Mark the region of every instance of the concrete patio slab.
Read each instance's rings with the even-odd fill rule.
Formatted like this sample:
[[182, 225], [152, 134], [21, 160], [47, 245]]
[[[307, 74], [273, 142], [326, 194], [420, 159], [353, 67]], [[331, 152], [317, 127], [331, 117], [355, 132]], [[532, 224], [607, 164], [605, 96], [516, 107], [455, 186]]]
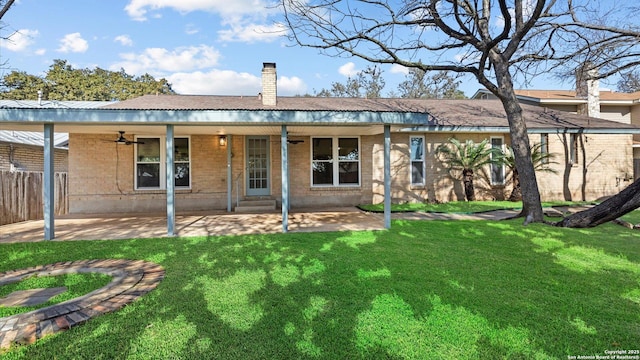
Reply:
[[[55, 240], [89, 240], [167, 237], [167, 222], [165, 214], [89, 214], [87, 215], [69, 215], [57, 217], [55, 221]], [[215, 236], [272, 233], [282, 233], [282, 216], [280, 212], [251, 214], [247, 213], [205, 212], [192, 212], [176, 215], [175, 236]], [[353, 231], [368, 230], [384, 230], [383, 215], [365, 212], [353, 207], [326, 209], [306, 209], [291, 211], [288, 218], [289, 232]], [[41, 219], [0, 226], [0, 243], [29, 242], [44, 240], [44, 223]]]

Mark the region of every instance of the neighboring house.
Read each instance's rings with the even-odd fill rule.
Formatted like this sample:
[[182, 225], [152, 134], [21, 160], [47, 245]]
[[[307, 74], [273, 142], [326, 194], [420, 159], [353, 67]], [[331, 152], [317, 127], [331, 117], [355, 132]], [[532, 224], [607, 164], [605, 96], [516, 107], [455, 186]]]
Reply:
[[[4, 130], [0, 122], [0, 171], [35, 171], [39, 172], [43, 171], [44, 161], [44, 135], [42, 131], [26, 131]], [[112, 102], [63, 101], [11, 100], [0, 100], [0, 109], [5, 108], [89, 108], [110, 104]], [[54, 133], [54, 169], [59, 172], [64, 172], [68, 171], [68, 133]]]
[[[43, 171], [44, 161], [44, 154], [43, 150], [44, 138], [42, 132], [15, 131], [4, 130], [0, 130], [0, 171], [34, 171], [39, 172]], [[68, 134], [56, 134], [54, 141], [55, 151], [55, 171], [66, 172], [68, 168]]]
[[[149, 95], [96, 108], [74, 109], [0, 108], [0, 127], [33, 131], [44, 127], [45, 135], [55, 131], [69, 132], [69, 213], [147, 212], [167, 210], [169, 235], [176, 211], [236, 209], [239, 200], [259, 199], [275, 201], [282, 210], [284, 231], [289, 208], [341, 206], [390, 201], [394, 203], [463, 200], [461, 182], [452, 180], [435, 156], [435, 149], [452, 137], [477, 141], [490, 138], [492, 146], [503, 147], [510, 142], [508, 125], [502, 105], [498, 101], [284, 97], [277, 96], [275, 63], [265, 63], [262, 71], [263, 91], [256, 96]], [[625, 185], [621, 177], [632, 169], [631, 137], [640, 130], [637, 126], [532, 106], [522, 105], [532, 141], [546, 141], [545, 151], [560, 153], [559, 174], [539, 174], [542, 195], [545, 200], [562, 199], [567, 197], [592, 199], [616, 193]], [[510, 191], [509, 175], [503, 167], [487, 168], [487, 181], [476, 183], [478, 199], [505, 199]], [[389, 208], [385, 207], [385, 226], [389, 226]]]

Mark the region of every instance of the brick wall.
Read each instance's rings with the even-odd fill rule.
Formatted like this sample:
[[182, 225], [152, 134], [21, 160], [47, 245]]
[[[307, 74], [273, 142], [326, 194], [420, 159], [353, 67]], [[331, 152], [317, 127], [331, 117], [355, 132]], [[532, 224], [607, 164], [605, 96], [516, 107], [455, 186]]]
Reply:
[[[553, 166], [558, 172], [557, 174], [541, 173], [537, 175], [542, 198], [546, 200], [573, 200], [578, 201], [585, 200], [589, 201], [612, 195], [617, 193], [630, 184], [633, 179], [633, 164], [632, 135], [610, 135], [582, 134], [578, 140], [578, 162], [574, 164], [569, 164], [567, 155], [569, 135], [561, 134], [549, 134], [549, 152], [558, 154], [555, 159], [559, 164]], [[539, 137], [532, 136], [532, 140], [538, 141]]]
[[[148, 212], [166, 212], [166, 190], [134, 190], [134, 145], [125, 145], [113, 143], [113, 134], [70, 134], [69, 168], [69, 201], [70, 213]], [[201, 210], [226, 209], [226, 190], [226, 148], [219, 145], [218, 136], [208, 135], [191, 135], [191, 189], [176, 189], [176, 209], [181, 210]], [[126, 134], [132, 138], [135, 134]]]
[[[112, 134], [70, 134], [69, 171], [69, 192], [70, 212], [165, 212], [166, 199], [164, 190], [134, 190], [134, 146], [115, 145]], [[556, 159], [560, 164], [554, 165], [559, 174], [538, 173], [538, 180], [543, 200], [581, 199], [591, 200], [616, 193], [629, 184], [629, 179], [633, 174], [631, 146], [631, 135], [583, 135], [584, 153], [580, 150], [578, 163], [565, 167], [563, 135], [549, 134], [549, 152], [560, 154]], [[360, 136], [361, 185], [352, 187], [311, 187], [311, 139], [307, 137], [295, 137], [305, 142], [289, 146], [290, 204], [292, 208], [347, 205], [382, 202], [384, 193], [383, 155], [383, 135]], [[464, 199], [461, 181], [452, 179], [435, 156], [435, 150], [439, 145], [447, 142], [451, 134], [424, 134], [426, 155], [426, 186], [410, 186], [409, 134], [393, 133], [391, 154], [392, 198], [393, 203], [435, 201], [445, 202]], [[191, 190], [176, 190], [176, 206], [178, 210], [225, 210], [227, 205], [227, 182], [226, 147], [220, 146], [216, 135], [191, 135]], [[245, 197], [245, 175], [244, 136], [230, 136], [232, 149], [232, 203]], [[476, 174], [475, 182], [477, 199], [505, 199], [511, 191], [511, 175], [507, 170], [505, 186], [489, 186], [487, 172]], [[271, 198], [281, 201], [281, 173], [280, 136], [270, 136]], [[469, 138], [478, 143], [492, 134], [456, 134], [462, 142]], [[531, 135], [531, 143], [539, 142], [540, 135]], [[505, 135], [504, 144], [510, 140]]]
[[[21, 171], [43, 171], [44, 167], [44, 152], [43, 147], [31, 145], [0, 143], [0, 170], [12, 170], [11, 164], [13, 161], [14, 169]], [[54, 149], [54, 170], [57, 172], [68, 172], [68, 151], [61, 149]]]

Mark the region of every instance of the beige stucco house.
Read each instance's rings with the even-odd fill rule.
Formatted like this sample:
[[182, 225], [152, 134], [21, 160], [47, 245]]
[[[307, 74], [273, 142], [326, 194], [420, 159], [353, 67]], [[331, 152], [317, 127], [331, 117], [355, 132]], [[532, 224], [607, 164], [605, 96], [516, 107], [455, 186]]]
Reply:
[[[435, 149], [452, 137], [477, 141], [489, 138], [492, 146], [501, 148], [510, 143], [508, 123], [501, 104], [494, 100], [434, 100], [286, 97], [277, 96], [277, 78], [275, 64], [266, 62], [262, 70], [263, 91], [255, 96], [149, 95], [92, 109], [0, 108], [0, 129], [44, 130], [45, 140], [57, 132], [69, 132], [69, 213], [107, 213], [167, 211], [168, 233], [172, 234], [175, 212], [195, 210], [242, 210], [252, 206], [254, 211], [279, 208], [283, 213], [283, 231], [287, 230], [287, 214], [290, 209], [385, 202], [385, 226], [390, 226], [390, 203], [463, 200], [461, 182], [453, 180], [436, 158]], [[523, 105], [531, 141], [545, 141], [545, 151], [558, 153], [558, 174], [539, 174], [540, 188], [544, 199], [593, 199], [619, 192], [628, 182], [627, 176], [632, 170], [632, 136], [640, 130], [632, 124], [612, 121], [530, 105]], [[503, 167], [486, 168], [486, 181], [477, 180], [477, 197], [485, 199], [504, 199], [510, 191], [510, 175]], [[53, 237], [52, 222], [45, 217], [45, 237]]]

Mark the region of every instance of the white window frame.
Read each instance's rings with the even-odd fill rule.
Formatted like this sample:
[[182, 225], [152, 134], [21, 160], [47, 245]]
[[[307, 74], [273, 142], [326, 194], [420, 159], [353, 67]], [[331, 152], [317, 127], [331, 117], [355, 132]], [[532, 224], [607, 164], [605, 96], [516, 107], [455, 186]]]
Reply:
[[[503, 164], [498, 165], [494, 164], [490, 164], [490, 184], [494, 186], [498, 186], [505, 185], [506, 179], [505, 169], [505, 165]], [[499, 139], [501, 143], [500, 148], [500, 149], [503, 153], [505, 149], [504, 137], [502, 136], [491, 136], [490, 139], [490, 145], [492, 148], [494, 147], [493, 142], [494, 139]], [[500, 166], [502, 181], [498, 182], [494, 181], [493, 177], [493, 173], [494, 167]]]
[[[362, 166], [361, 168], [362, 151], [361, 140], [360, 136], [316, 136], [311, 137], [310, 146], [310, 183], [312, 188], [341, 187], [361, 187]], [[314, 139], [328, 139], [332, 139], [332, 160], [322, 162], [330, 163], [332, 164], [333, 174], [333, 180], [332, 184], [313, 184], [313, 165], [314, 161], [313, 156], [313, 147]], [[358, 153], [357, 165], [358, 167], [358, 180], [357, 184], [352, 183], [346, 184], [339, 184], [339, 164], [342, 162], [357, 162], [353, 160], [347, 161], [343, 160], [339, 160], [339, 139], [357, 139]]]
[[[137, 171], [139, 162], [138, 161], [138, 146], [134, 142], [134, 167], [133, 171], [134, 179], [134, 187], [136, 191], [143, 191], [166, 190], [166, 181], [165, 177], [166, 171], [166, 136], [150, 135], [148, 136], [142, 135], [135, 136], [135, 142], [139, 139], [159, 139], [160, 153], [160, 157], [159, 166], [160, 164], [159, 175], [160, 179], [158, 187], [138, 187], [138, 180]], [[178, 163], [187, 163], [189, 167], [189, 186], [176, 186], [176, 189], [191, 189], [192, 183], [192, 145], [190, 136], [175, 136], [174, 141], [177, 139], [187, 139], [188, 143], [189, 153], [188, 155], [189, 161], [174, 161], [174, 165]]]
[[[419, 135], [413, 135], [409, 137], [409, 161], [410, 165], [409, 169], [410, 169], [409, 173], [410, 181], [411, 186], [426, 186], [426, 163], [425, 148], [426, 150], [425, 141], [425, 136]], [[418, 138], [422, 140], [421, 145], [422, 143], [422, 158], [418, 160], [414, 160], [414, 155], [412, 152], [413, 147], [412, 145], [413, 139], [415, 139]], [[422, 181], [418, 183], [415, 183], [413, 177], [413, 164], [421, 161], [422, 175]]]

